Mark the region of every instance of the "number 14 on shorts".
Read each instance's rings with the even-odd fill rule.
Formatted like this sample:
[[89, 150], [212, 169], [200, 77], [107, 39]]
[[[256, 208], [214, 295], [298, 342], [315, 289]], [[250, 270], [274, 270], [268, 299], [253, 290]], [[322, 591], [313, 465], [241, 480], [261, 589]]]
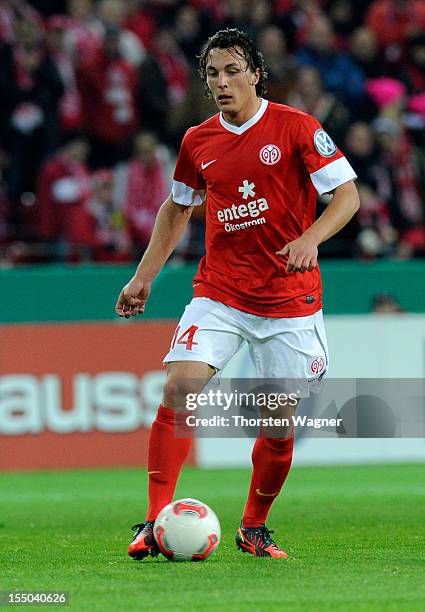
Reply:
[[195, 334], [199, 327], [195, 325], [191, 325], [190, 327], [179, 336], [180, 330], [180, 326], [177, 326], [173, 336], [170, 349], [174, 348], [176, 344], [186, 345], [186, 350], [191, 351], [193, 346], [198, 344], [194, 339]]

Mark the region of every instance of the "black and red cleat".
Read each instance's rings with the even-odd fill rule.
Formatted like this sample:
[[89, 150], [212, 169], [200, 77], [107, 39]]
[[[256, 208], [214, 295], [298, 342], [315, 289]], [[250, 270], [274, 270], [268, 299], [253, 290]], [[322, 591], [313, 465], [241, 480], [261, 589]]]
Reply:
[[135, 532], [134, 538], [128, 548], [128, 553], [134, 560], [141, 560], [150, 555], [155, 558], [160, 552], [153, 535], [153, 530], [154, 522], [148, 521], [147, 522], [134, 525], [132, 528]]
[[237, 548], [243, 552], [247, 552], [255, 556], [262, 557], [287, 558], [287, 554], [274, 542], [270, 534], [274, 532], [269, 530], [264, 524], [258, 527], [248, 528], [239, 527], [236, 536], [236, 542]]

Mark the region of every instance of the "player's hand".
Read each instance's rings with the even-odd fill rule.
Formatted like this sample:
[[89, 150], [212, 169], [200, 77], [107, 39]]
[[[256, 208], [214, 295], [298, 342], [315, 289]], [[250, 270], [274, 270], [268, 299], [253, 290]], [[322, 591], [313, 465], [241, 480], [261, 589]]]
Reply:
[[129, 318], [131, 316], [135, 316], [138, 314], [143, 314], [146, 302], [149, 296], [151, 287], [151, 282], [143, 281], [133, 277], [120, 293], [115, 309], [116, 313], [121, 317]]
[[288, 273], [299, 272], [303, 273], [307, 271], [311, 271], [317, 266], [318, 250], [318, 245], [311, 237], [301, 236], [301, 237], [289, 243], [282, 249], [276, 252], [277, 255], [283, 257], [288, 256], [286, 270]]

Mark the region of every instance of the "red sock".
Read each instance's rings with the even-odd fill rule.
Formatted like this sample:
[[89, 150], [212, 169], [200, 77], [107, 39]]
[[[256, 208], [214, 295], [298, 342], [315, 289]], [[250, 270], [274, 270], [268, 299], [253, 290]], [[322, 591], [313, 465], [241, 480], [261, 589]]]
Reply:
[[156, 418], [152, 425], [149, 441], [148, 460], [149, 490], [149, 505], [146, 517], [146, 521], [154, 521], [160, 510], [172, 500], [180, 470], [188, 454], [191, 444], [191, 437], [176, 437], [175, 427], [178, 422], [178, 415], [172, 410], [160, 405]]
[[242, 522], [243, 527], [257, 527], [265, 523], [270, 507], [280, 492], [290, 469], [292, 459], [294, 440], [293, 436], [286, 439], [260, 437], [255, 442], [252, 453], [253, 469], [248, 497], [244, 511]]

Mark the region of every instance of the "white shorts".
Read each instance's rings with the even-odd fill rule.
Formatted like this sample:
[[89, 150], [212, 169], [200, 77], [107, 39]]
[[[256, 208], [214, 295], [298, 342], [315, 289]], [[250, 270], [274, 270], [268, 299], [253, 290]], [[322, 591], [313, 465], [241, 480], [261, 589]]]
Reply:
[[218, 370], [222, 370], [246, 340], [259, 378], [301, 379], [311, 382], [321, 380], [328, 367], [328, 351], [323, 319], [322, 310], [308, 316], [285, 318], [275, 318], [263, 317], [247, 313], [208, 298], [199, 297], [193, 299], [186, 307], [172, 340], [170, 349], [164, 359], [164, 363], [180, 361], [199, 361], [207, 363]]

